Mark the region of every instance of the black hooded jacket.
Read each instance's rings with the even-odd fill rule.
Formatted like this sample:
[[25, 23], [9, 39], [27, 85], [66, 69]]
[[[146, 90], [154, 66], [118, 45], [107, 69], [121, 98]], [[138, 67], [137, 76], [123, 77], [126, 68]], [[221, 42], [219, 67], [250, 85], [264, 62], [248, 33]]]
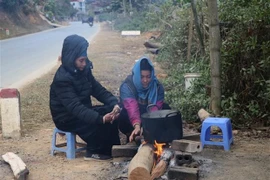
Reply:
[[62, 64], [57, 71], [51, 85], [50, 94], [50, 108], [53, 120], [57, 127], [61, 123], [73, 121], [83, 121], [88, 122], [94, 124], [102, 124], [103, 117], [97, 112], [92, 109], [92, 104], [90, 96], [95, 97], [99, 101], [109, 106], [113, 107], [118, 102], [117, 98], [108, 91], [96, 80], [92, 74], [90, 66], [91, 66], [91, 62], [88, 59], [86, 68], [82, 71], [77, 70], [75, 66], [75, 60], [85, 51], [87, 51], [88, 43], [83, 37], [76, 35], [72, 35], [67, 37], [64, 41], [62, 52]]

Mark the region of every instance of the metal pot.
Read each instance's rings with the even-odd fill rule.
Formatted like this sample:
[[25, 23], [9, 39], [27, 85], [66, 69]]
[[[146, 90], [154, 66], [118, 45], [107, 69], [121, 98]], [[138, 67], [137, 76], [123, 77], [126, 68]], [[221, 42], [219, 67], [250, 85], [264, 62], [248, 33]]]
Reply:
[[143, 134], [145, 141], [152, 143], [156, 140], [159, 143], [166, 143], [171, 142], [171, 141], [176, 139], [180, 139], [183, 137], [183, 133], [181, 115], [179, 111], [173, 110], [159, 110], [157, 111], [144, 113], [141, 117], [142, 120]]

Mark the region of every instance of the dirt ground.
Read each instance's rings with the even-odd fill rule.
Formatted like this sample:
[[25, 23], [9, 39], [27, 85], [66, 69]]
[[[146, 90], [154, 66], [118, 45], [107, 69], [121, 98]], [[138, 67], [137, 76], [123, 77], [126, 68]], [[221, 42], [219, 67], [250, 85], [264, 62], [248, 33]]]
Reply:
[[[64, 153], [58, 153], [54, 156], [50, 155], [52, 133], [54, 126], [51, 119], [48, 105], [49, 103], [49, 86], [57, 67], [43, 77], [38, 79], [33, 83], [20, 90], [21, 94], [23, 132], [23, 136], [20, 140], [4, 139], [0, 138], [0, 155], [10, 152], [16, 153], [26, 164], [30, 172], [28, 179], [31, 180], [71, 180], [75, 179], [104, 180], [127, 179], [126, 176], [128, 161], [121, 159], [115, 159], [111, 162], [104, 162], [84, 161], [83, 157], [84, 153], [78, 153], [76, 159], [72, 160], [67, 160]], [[235, 135], [235, 140], [230, 152], [226, 152], [221, 148], [207, 147], [200, 153], [193, 155], [200, 163], [200, 175], [201, 179], [219, 180], [267, 180], [270, 176], [270, 138], [258, 138], [250, 134], [240, 132]], [[146, 53], [143, 45], [144, 41], [149, 38], [149, 34], [144, 34], [139, 37], [121, 37], [119, 32], [114, 31], [108, 26], [102, 25], [101, 31], [90, 45], [89, 50], [89, 58], [93, 61], [94, 67], [93, 71], [96, 78], [109, 90], [117, 96], [120, 83], [131, 70], [135, 60]], [[13, 175], [9, 165], [0, 158], [0, 179], [9, 180], [13, 178]], [[158, 73], [162, 71], [159, 67]], [[153, 55], [149, 56], [154, 59]], [[163, 175], [163, 179], [167, 179]]]

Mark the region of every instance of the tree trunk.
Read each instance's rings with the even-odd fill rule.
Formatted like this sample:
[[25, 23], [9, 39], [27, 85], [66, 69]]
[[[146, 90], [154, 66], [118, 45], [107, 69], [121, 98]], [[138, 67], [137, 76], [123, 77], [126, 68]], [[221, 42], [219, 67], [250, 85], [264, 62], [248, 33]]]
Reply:
[[190, 18], [189, 30], [188, 43], [188, 48], [187, 57], [187, 61], [190, 61], [191, 57], [191, 48], [192, 44], [193, 30], [193, 20], [194, 22], [193, 18], [193, 14], [191, 9]]
[[129, 165], [128, 172], [128, 179], [131, 180], [150, 180], [150, 175], [154, 162], [154, 156], [153, 147], [150, 145], [146, 144], [142, 146], [141, 146], [138, 151], [136, 155], [134, 156]]
[[196, 5], [194, 1], [196, 0], [191, 0], [191, 4], [193, 13], [195, 26], [199, 39], [200, 43], [201, 55], [204, 56], [205, 54], [204, 44], [202, 34], [200, 29], [199, 20], [198, 22], [198, 17], [196, 9]]
[[209, 21], [209, 25], [210, 43], [209, 48], [210, 46], [210, 53], [211, 73], [211, 108], [213, 112], [214, 115], [220, 115], [221, 109], [221, 85], [220, 74], [221, 70], [220, 63], [220, 57], [221, 41], [219, 23], [218, 17], [218, 13], [217, 0], [208, 0]]
[[130, 13], [131, 11], [132, 13], [132, 4], [131, 0], [129, 0]]
[[126, 4], [125, 0], [123, 0], [123, 7], [124, 13], [124, 17], [126, 17]]

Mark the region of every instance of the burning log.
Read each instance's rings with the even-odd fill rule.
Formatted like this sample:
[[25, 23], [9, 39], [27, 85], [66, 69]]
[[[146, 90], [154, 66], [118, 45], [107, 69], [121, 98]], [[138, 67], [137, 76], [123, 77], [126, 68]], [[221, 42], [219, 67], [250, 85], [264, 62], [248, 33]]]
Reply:
[[134, 156], [129, 165], [128, 172], [128, 179], [131, 180], [148, 180], [150, 179], [150, 175], [154, 162], [154, 153], [153, 148], [151, 145], [147, 144], [143, 145], [138, 149], [138, 150], [137, 154]]
[[153, 180], [160, 177], [161, 176], [165, 173], [169, 163], [172, 158], [174, 154], [172, 150], [166, 149], [164, 149], [161, 156], [159, 161], [153, 170], [151, 174], [151, 180]]

